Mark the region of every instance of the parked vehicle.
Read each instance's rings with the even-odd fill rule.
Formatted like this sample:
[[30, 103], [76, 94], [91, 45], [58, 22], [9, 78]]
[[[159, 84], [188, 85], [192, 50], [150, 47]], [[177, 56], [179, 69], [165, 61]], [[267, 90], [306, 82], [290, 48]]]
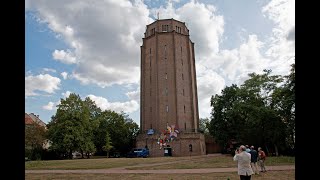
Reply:
[[127, 157], [130, 158], [137, 157], [141, 157], [145, 158], [149, 156], [149, 149], [145, 148], [136, 148], [132, 149], [128, 154], [127, 152]]
[[222, 150], [222, 154], [232, 154], [230, 155], [234, 156], [236, 148], [240, 147], [241, 143], [236, 141], [233, 139], [232, 138]]

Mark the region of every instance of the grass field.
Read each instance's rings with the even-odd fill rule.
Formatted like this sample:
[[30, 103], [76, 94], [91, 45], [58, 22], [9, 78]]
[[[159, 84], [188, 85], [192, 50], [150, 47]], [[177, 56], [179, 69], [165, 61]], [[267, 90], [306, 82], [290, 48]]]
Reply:
[[[67, 170], [76, 169], [106, 169], [120, 167], [125, 167], [128, 169], [181, 169], [206, 168], [236, 167], [236, 162], [233, 161], [232, 156], [228, 155], [223, 155], [219, 156], [208, 156], [182, 157], [166, 157], [144, 158], [111, 158], [89, 159], [58, 160], [42, 161], [27, 161], [25, 164], [25, 170], [56, 169], [63, 169]], [[266, 166], [285, 165], [295, 165], [295, 157], [287, 157], [281, 156], [279, 157], [268, 157], [265, 163]]]
[[[56, 170], [61, 169], [66, 170], [89, 169], [99, 169], [122, 168], [133, 170], [137, 169], [142, 170], [180, 169], [188, 169], [211, 168], [218, 168], [227, 167], [236, 168], [237, 164], [233, 160], [231, 155], [221, 155], [217, 156], [205, 156], [183, 157], [167, 157], [145, 158], [99, 158], [85, 159], [63, 160], [39, 161], [31, 161], [25, 162], [25, 170]], [[90, 173], [92, 174], [76, 173], [49, 174], [26, 173], [24, 178], [29, 180], [44, 179], [56, 180], [61, 179], [96, 179], [100, 180], [104, 179], [133, 180], [147, 179], [158, 180], [192, 180], [196, 179], [207, 180], [211, 179], [220, 180], [238, 180], [239, 178], [237, 172], [227, 172], [225, 173], [179, 174], [153, 174], [149, 173], [141, 174], [125, 174], [127, 173], [119, 174], [98, 174]], [[295, 170], [287, 170], [285, 171], [269, 171], [265, 173], [261, 173], [258, 175], [253, 175], [251, 179], [258, 180], [270, 180], [295, 180]], [[268, 157], [265, 163], [268, 171], [268, 166], [289, 165], [295, 165], [295, 157]]]

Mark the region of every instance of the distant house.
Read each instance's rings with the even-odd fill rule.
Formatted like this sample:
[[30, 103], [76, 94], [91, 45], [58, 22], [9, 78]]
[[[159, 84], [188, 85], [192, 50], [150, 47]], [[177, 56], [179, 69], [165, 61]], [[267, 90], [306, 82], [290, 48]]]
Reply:
[[33, 120], [26, 112], [25, 115], [25, 125], [29, 125], [33, 124], [34, 121]]
[[[39, 115], [35, 115], [34, 113], [30, 113], [30, 114], [25, 113], [25, 126], [36, 124], [45, 128], [46, 131], [47, 129], [46, 125], [39, 117]], [[50, 143], [49, 140], [46, 140], [43, 144], [43, 148], [46, 149], [48, 149], [50, 147]]]
[[29, 116], [33, 121], [34, 122], [43, 127], [45, 127], [45, 129], [47, 129], [46, 125], [39, 117], [39, 115], [35, 115], [34, 113], [27, 114], [29, 115]]

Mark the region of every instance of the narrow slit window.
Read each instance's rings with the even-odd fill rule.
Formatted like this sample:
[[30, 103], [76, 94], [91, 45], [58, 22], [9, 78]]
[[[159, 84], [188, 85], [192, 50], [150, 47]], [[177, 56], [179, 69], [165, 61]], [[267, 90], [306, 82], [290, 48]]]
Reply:
[[184, 80], [184, 77], [182, 73], [182, 80]]
[[169, 112], [169, 108], [167, 104], [166, 108], [166, 112]]
[[165, 44], [164, 49], [165, 53], [164, 51], [165, 56], [165, 60], [166, 59], [167, 53], [167, 48]]
[[184, 124], [185, 128], [186, 131], [186, 121]]
[[184, 90], [183, 88], [183, 97], [185, 95]]
[[185, 106], [184, 104], [184, 113], [186, 113]]
[[166, 72], [165, 75], [165, 79], [169, 78], [168, 77]]
[[149, 60], [150, 64], [150, 68], [151, 66], [151, 60], [152, 62], [151, 53], [151, 47], [150, 49], [150, 57], [149, 55], [150, 62]]

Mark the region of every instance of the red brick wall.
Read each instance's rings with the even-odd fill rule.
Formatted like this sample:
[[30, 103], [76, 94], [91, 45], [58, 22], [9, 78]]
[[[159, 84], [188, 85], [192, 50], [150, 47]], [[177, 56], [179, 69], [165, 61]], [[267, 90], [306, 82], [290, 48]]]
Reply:
[[[172, 149], [172, 156], [178, 157], [179, 156], [192, 156], [205, 155], [206, 153], [206, 149], [204, 135], [200, 133], [180, 133], [177, 138], [171, 142], [167, 143]], [[137, 148], [141, 148], [146, 146], [147, 143], [150, 153], [150, 157], [159, 157], [164, 156], [164, 147], [159, 148], [161, 146], [157, 143], [159, 135], [146, 135], [140, 134], [137, 139]], [[192, 151], [190, 154], [189, 148], [189, 144], [192, 144]]]

